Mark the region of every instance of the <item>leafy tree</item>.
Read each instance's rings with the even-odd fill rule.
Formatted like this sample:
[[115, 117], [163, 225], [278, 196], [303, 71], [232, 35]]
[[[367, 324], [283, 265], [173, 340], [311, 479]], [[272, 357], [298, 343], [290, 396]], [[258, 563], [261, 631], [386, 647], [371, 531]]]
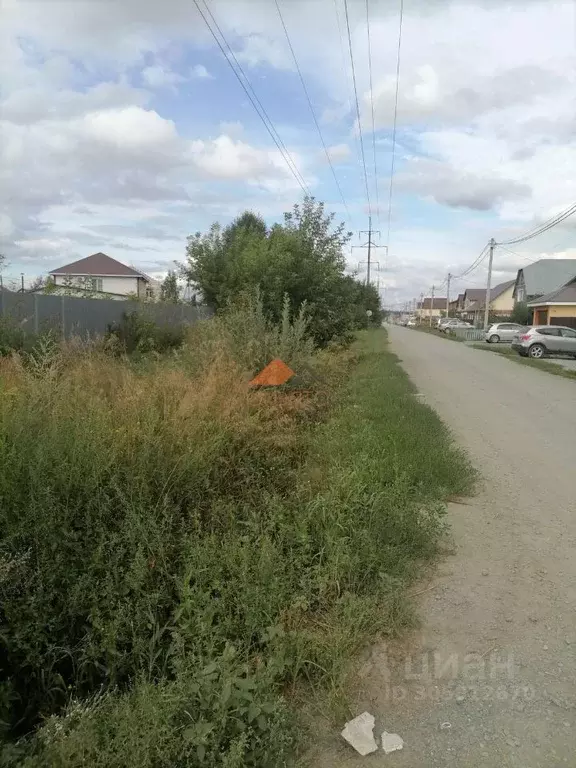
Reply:
[[177, 275], [175, 271], [169, 270], [160, 288], [160, 301], [176, 304], [179, 303], [180, 299], [179, 289], [177, 281]]
[[342, 224], [334, 226], [334, 215], [325, 213], [323, 204], [308, 197], [284, 216], [284, 221], [268, 228], [261, 217], [252, 212], [245, 212], [224, 230], [216, 222], [206, 234], [197, 233], [188, 239], [186, 264], [181, 267], [182, 273], [190, 283], [200, 290], [207, 304], [218, 311], [245, 294], [259, 289], [265, 312], [273, 320], [280, 321], [286, 296], [294, 313], [305, 304], [309, 315], [309, 328], [316, 342], [323, 345], [335, 337], [344, 336], [355, 328], [364, 326], [369, 321], [366, 312], [370, 309], [376, 322], [380, 322], [380, 307], [377, 292], [371, 287], [364, 287], [353, 278], [344, 274], [345, 262], [343, 251], [351, 236]]
[[517, 302], [514, 307], [510, 316], [510, 320], [521, 325], [529, 325], [532, 321], [532, 312], [528, 306], [526, 302]]

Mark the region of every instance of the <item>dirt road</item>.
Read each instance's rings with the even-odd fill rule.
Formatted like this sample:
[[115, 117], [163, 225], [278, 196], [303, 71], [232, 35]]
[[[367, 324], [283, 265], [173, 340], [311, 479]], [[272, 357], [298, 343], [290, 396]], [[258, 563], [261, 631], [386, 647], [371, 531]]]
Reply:
[[386, 755], [381, 751], [361, 759], [332, 732], [311, 759], [317, 767], [396, 766], [400, 768], [550, 768], [576, 765], [576, 383], [519, 365], [495, 355], [407, 329], [393, 327], [390, 332], [392, 346], [423, 397], [448, 424], [483, 476], [478, 495], [467, 503], [450, 505], [449, 514], [456, 552], [441, 564], [429, 590], [419, 597], [422, 628], [407, 649], [376, 647], [367, 653], [357, 675], [356, 715], [367, 709], [376, 716], [376, 731], [398, 732], [405, 740], [405, 750]]

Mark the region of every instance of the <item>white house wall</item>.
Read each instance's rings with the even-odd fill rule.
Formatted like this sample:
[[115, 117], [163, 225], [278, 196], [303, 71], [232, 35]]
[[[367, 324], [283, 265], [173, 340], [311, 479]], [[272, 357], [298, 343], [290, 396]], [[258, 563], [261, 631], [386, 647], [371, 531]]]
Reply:
[[[102, 292], [124, 296], [138, 293], [138, 278], [130, 276], [112, 276], [110, 277], [102, 277]], [[65, 286], [67, 282], [71, 278], [74, 284], [80, 282], [84, 288], [84, 281], [88, 276], [73, 276], [55, 275], [54, 277], [56, 286]], [[145, 286], [142, 281], [141, 290], [145, 290]]]

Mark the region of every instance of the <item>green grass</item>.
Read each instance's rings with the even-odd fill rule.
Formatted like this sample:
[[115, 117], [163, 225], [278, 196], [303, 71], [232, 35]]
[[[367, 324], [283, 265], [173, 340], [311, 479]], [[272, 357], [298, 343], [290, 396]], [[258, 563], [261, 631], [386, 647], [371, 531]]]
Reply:
[[445, 333], [435, 328], [424, 325], [420, 325], [418, 326], [414, 326], [414, 329], [440, 338], [447, 339], [458, 342], [464, 341], [464, 339], [459, 337], [452, 333]]
[[[413, 619], [406, 588], [436, 554], [444, 534], [445, 498], [470, 492], [475, 473], [434, 412], [414, 398], [414, 388], [389, 350], [384, 330], [363, 333], [353, 351], [325, 352], [310, 360], [308, 391], [252, 392], [246, 385], [251, 372], [234, 360], [233, 335], [214, 338], [208, 325], [204, 342], [196, 329], [193, 346], [139, 368], [100, 352], [73, 353], [32, 368], [12, 359], [0, 361], [0, 602], [3, 647], [0, 656], [0, 722], [6, 739], [0, 760], [7, 766], [66, 768], [278, 767], [289, 764], [296, 748], [295, 706], [303, 686], [320, 697], [340, 689], [353, 653], [379, 633], [395, 634]], [[277, 341], [302, 361], [307, 346], [288, 345], [289, 329]], [[198, 371], [199, 351], [205, 367]]]
[[519, 364], [537, 369], [558, 376], [574, 380], [576, 377], [576, 370], [565, 369], [561, 365], [542, 359], [538, 360], [521, 356], [509, 346], [504, 346], [483, 344], [471, 344], [473, 348], [494, 353], [499, 354]]

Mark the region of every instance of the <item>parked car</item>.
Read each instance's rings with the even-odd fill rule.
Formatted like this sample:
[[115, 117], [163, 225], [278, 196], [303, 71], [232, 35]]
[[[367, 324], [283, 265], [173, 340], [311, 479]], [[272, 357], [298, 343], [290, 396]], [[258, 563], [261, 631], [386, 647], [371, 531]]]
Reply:
[[539, 359], [551, 353], [570, 355], [576, 357], [576, 329], [562, 326], [546, 326], [536, 326], [524, 329], [521, 333], [517, 334], [512, 342], [512, 349], [516, 350], [521, 356], [528, 356], [535, 359]]
[[466, 321], [455, 319], [446, 324], [442, 326], [441, 330], [446, 333], [448, 333], [456, 329], [469, 329], [473, 328], [472, 324]]
[[519, 324], [507, 322], [492, 324], [485, 333], [485, 341], [488, 343], [498, 343], [502, 341], [513, 341], [516, 335], [520, 334], [526, 327]]
[[444, 326], [457, 321], [457, 319], [455, 318], [449, 318], [443, 317], [438, 320], [437, 325], [438, 330], [442, 330]]
[[411, 318], [406, 322], [407, 327], [414, 327], [418, 325], [416, 318]]

